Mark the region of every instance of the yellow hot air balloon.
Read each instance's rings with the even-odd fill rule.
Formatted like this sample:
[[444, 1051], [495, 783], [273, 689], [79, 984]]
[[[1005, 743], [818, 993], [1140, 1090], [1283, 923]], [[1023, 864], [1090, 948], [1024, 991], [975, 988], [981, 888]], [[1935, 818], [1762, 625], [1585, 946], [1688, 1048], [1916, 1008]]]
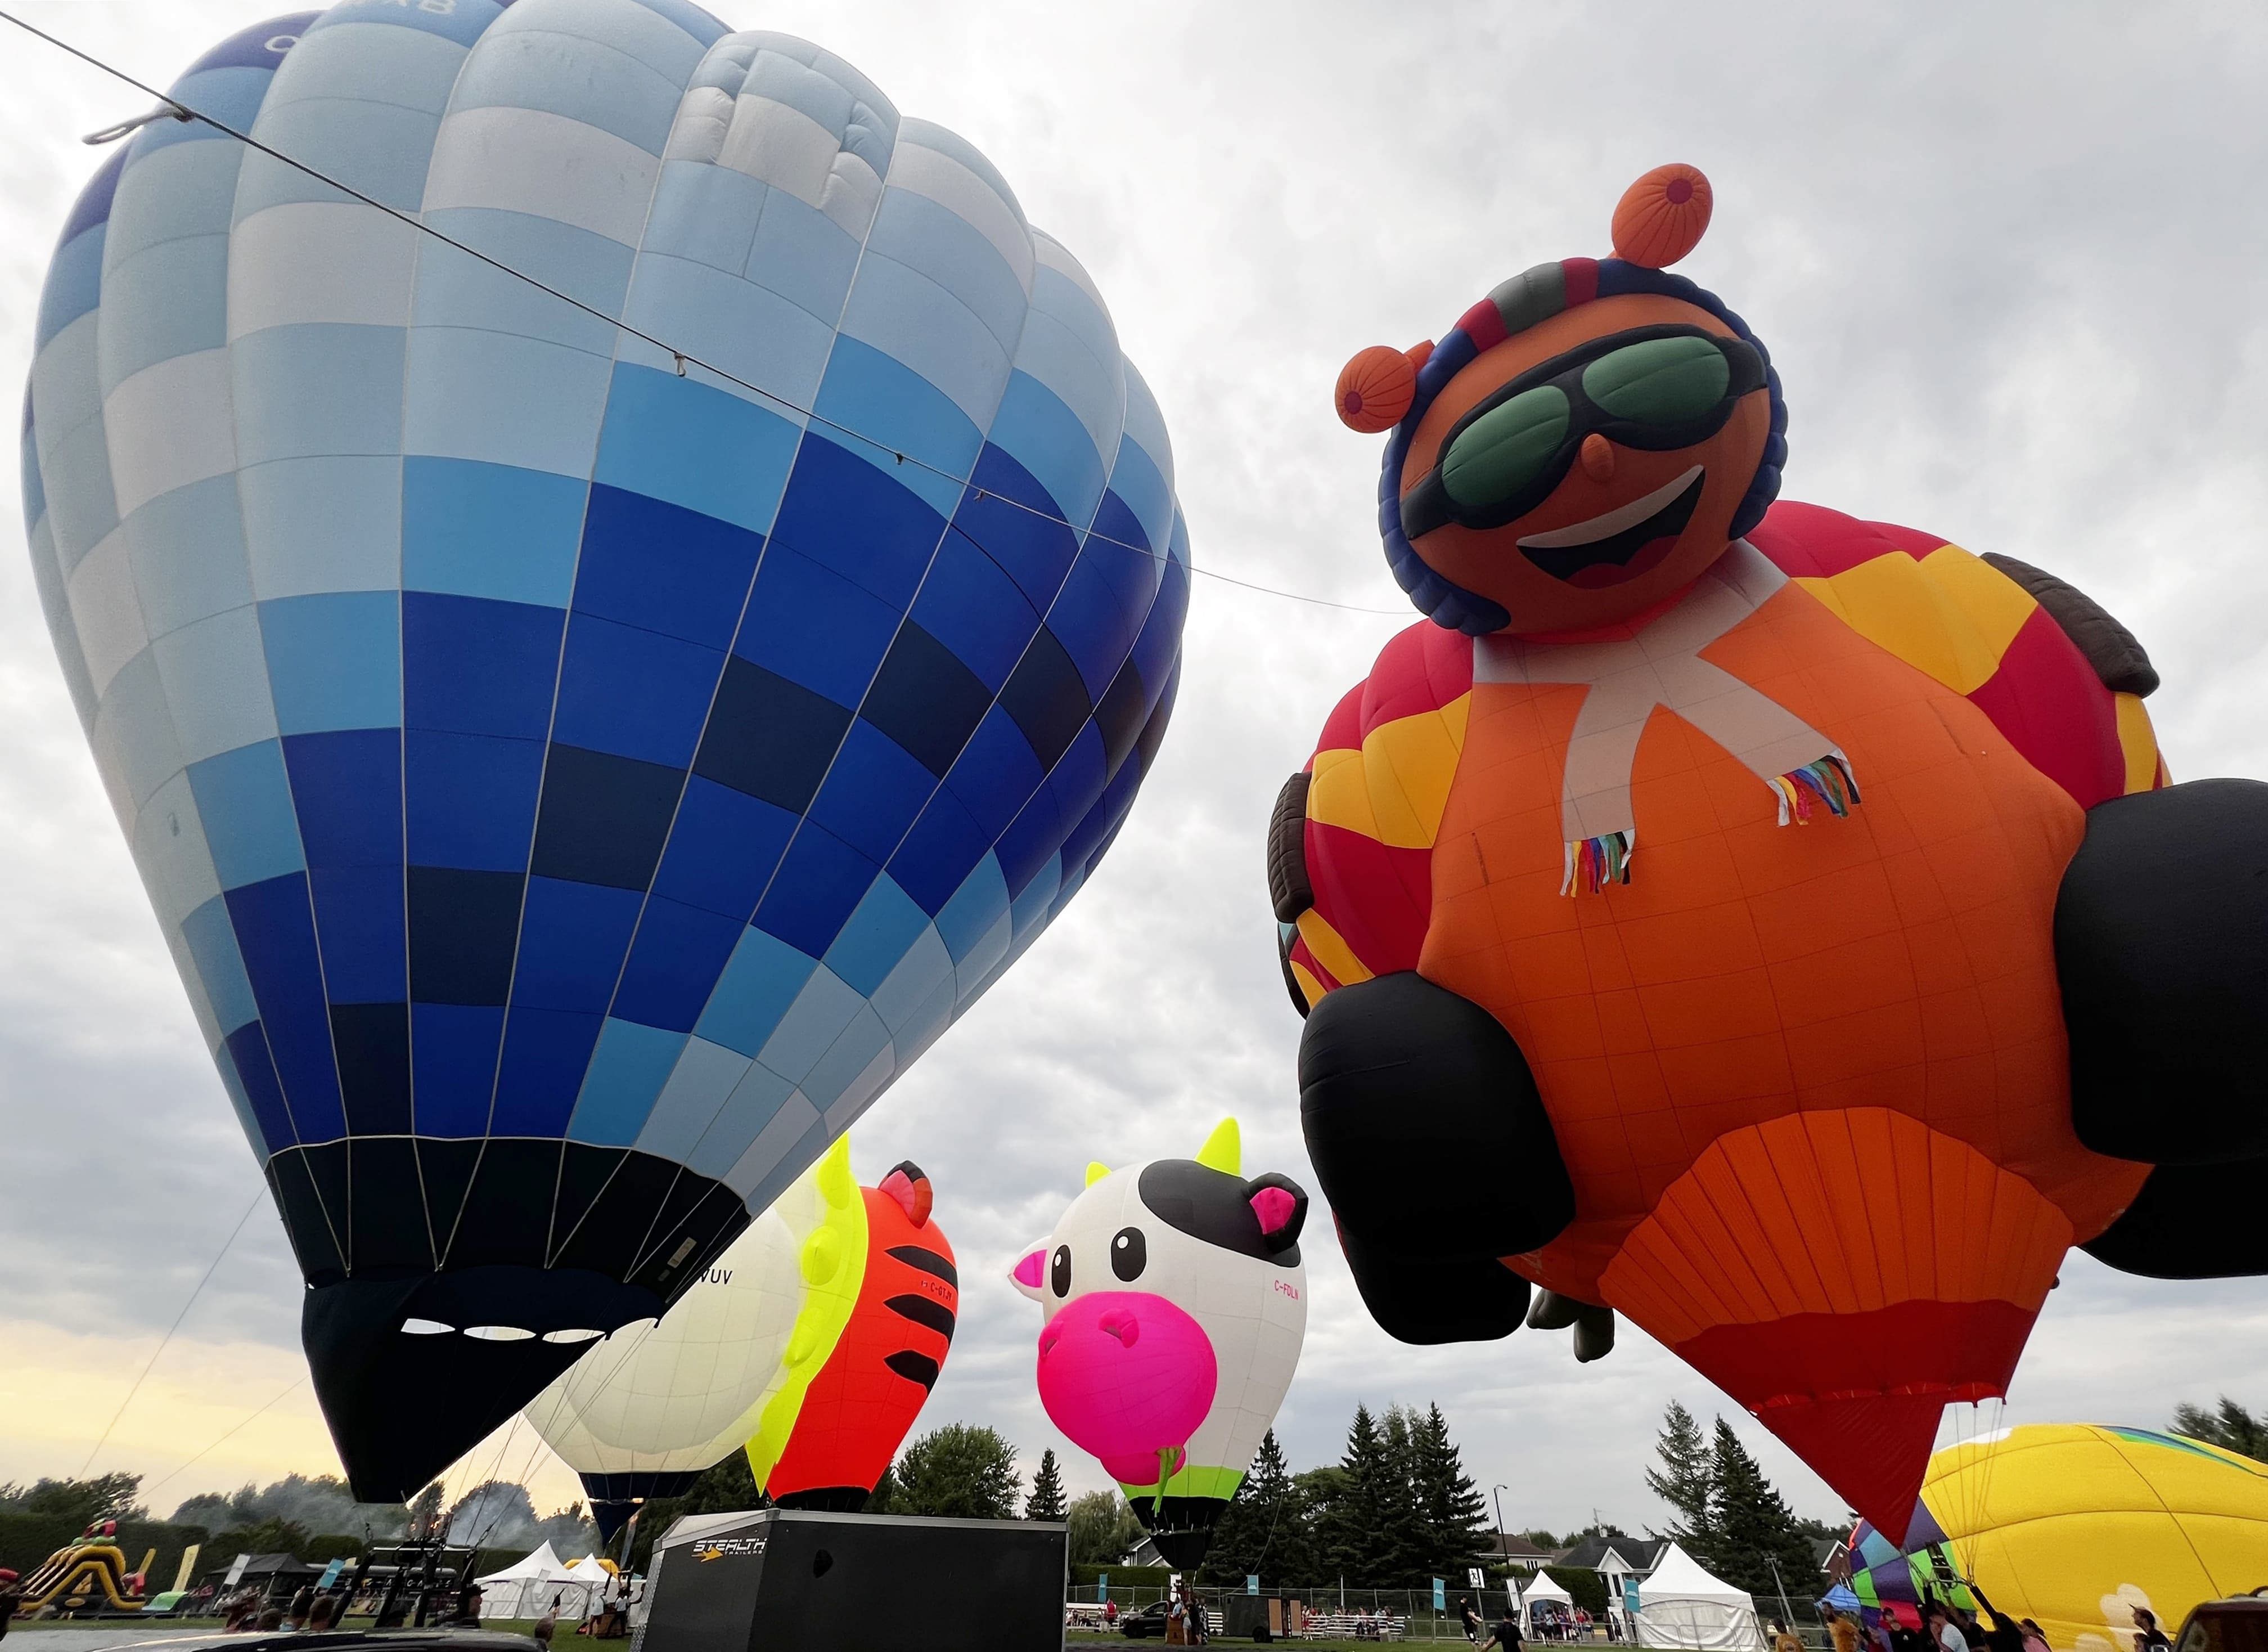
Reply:
[[2170, 1636], [2197, 1603], [2268, 1586], [2268, 1465], [2185, 1437], [2106, 1424], [2025, 1425], [1940, 1450], [1933, 1457], [1906, 1545], [1903, 1548], [1862, 1521], [1852, 1535], [1851, 1586], [1867, 1605], [1918, 1603], [1923, 1592], [1975, 1608], [1971, 1582], [2002, 1615], [2036, 1619], [2055, 1652], [2133, 1652], [2137, 1607], [2151, 1611]]

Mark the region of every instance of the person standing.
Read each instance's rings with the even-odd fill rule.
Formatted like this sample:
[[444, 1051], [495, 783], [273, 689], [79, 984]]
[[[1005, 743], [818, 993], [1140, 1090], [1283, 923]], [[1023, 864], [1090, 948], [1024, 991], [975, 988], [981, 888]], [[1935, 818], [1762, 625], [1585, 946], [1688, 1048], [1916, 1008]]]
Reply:
[[2026, 1618], [2020, 1620], [2023, 1652], [2051, 1652], [2043, 1632], [2034, 1619]]
[[12, 1569], [0, 1568], [0, 1640], [4, 1640], [13, 1617], [22, 1599], [18, 1575]]
[[1771, 1639], [1771, 1652], [1803, 1652], [1802, 1642], [1784, 1620], [1775, 1618], [1772, 1621], [1772, 1634]]
[[1928, 1607], [1925, 1621], [1926, 1631], [1940, 1652], [1970, 1652], [1968, 1639], [1953, 1619], [1951, 1612], [1945, 1605], [1933, 1599]]
[[1837, 1609], [1829, 1607], [1827, 1616], [1828, 1626], [1835, 1652], [1859, 1652], [1859, 1635], [1858, 1626], [1849, 1615]]
[[2135, 1652], [2171, 1652], [2170, 1641], [2160, 1627], [2154, 1611], [2147, 1608], [2139, 1606], [2132, 1609], [2132, 1617], [2137, 1631], [2133, 1639]]
[[1513, 1608], [1508, 1603], [1503, 1610], [1491, 1638], [1482, 1648], [1482, 1652], [1491, 1652], [1491, 1648], [1501, 1648], [1501, 1652], [1524, 1652], [1519, 1622]]

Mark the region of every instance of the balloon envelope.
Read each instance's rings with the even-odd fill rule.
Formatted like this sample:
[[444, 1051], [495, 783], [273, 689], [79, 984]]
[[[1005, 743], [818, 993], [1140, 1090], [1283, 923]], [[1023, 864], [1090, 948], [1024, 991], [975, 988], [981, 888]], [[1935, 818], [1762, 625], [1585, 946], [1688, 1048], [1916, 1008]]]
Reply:
[[1203, 1560], [1214, 1523], [1237, 1490], [1289, 1388], [1305, 1336], [1307, 1286], [1299, 1243], [1307, 1196], [1280, 1174], [1243, 1178], [1237, 1124], [1221, 1123], [1197, 1159], [1161, 1160], [1115, 1171], [1091, 1165], [1088, 1184], [1042, 1243], [1027, 1250], [1012, 1273], [1016, 1286], [1049, 1315], [1040, 1336], [1036, 1377], [1043, 1405], [1058, 1427], [1113, 1474], [1169, 1562], [1187, 1569]]
[[705, 1469], [733, 1451], [755, 1431], [765, 1394], [777, 1375], [804, 1293], [798, 1265], [799, 1236], [777, 1206], [758, 1215], [661, 1320], [623, 1329], [592, 1350], [527, 1405], [526, 1415], [549, 1447], [578, 1474], [604, 1540], [610, 1539], [639, 1501], [681, 1494]]
[[559, 1374], [593, 1334], [657, 1316], [1011, 962], [1078, 890], [1123, 820], [1169, 715], [1189, 565], [1162, 421], [1077, 261], [1031, 226], [998, 170], [954, 132], [907, 117], [847, 63], [789, 36], [732, 31], [682, 0], [457, 0], [298, 13], [238, 33], [196, 63], [170, 93], [667, 346], [655, 347], [195, 122], [148, 124], [109, 159], [73, 211], [48, 273], [24, 432], [27, 525], [45, 616], [97, 762], [225, 1084], [269, 1178], [310, 1287], [303, 1322], [318, 1391], [358, 1496], [406, 1495]]
[[822, 1257], [806, 1245], [805, 1272], [814, 1280], [813, 1305], [789, 1344], [789, 1369], [770, 1396], [747, 1447], [754, 1478], [769, 1496], [784, 1506], [857, 1512], [889, 1465], [937, 1382], [957, 1323], [958, 1284], [954, 1249], [931, 1216], [932, 1189], [920, 1168], [907, 1162], [838, 1206], [841, 1246]]
[[2001, 1614], [2036, 1619], [2055, 1652], [2131, 1652], [2136, 1606], [2153, 1611], [2169, 1636], [2198, 1603], [2254, 1589], [2268, 1576], [2268, 1465], [2185, 1438], [2121, 1426], [2053, 1424], [2020, 1426], [1993, 1438], [1958, 1444], [1935, 1453], [1904, 1546], [1862, 1521], [1851, 1538], [1852, 1588], [1867, 1605], [1915, 1604], [1924, 1590], [1975, 1609], [1972, 1580]]

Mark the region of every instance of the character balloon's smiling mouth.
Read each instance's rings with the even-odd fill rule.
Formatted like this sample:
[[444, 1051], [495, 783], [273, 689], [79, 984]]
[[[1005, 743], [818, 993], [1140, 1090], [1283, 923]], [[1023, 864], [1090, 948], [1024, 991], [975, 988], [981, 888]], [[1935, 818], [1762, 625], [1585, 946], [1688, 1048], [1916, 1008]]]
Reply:
[[1657, 490], [1614, 511], [1565, 527], [1521, 537], [1517, 542], [1523, 554], [1541, 570], [1578, 588], [1601, 588], [1636, 578], [1659, 564], [1676, 542], [1694, 513], [1705, 477], [1705, 467], [1697, 465]]

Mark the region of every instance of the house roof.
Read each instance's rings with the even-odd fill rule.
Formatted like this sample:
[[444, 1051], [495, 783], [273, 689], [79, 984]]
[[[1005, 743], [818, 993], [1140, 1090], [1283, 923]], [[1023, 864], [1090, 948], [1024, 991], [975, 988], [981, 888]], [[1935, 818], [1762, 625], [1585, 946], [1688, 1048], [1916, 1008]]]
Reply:
[[1508, 1560], [1525, 1561], [1556, 1562], [1557, 1557], [1555, 1552], [1544, 1549], [1514, 1533], [1496, 1532], [1493, 1537], [1491, 1552]]
[[1638, 1538], [1610, 1530], [1607, 1532], [1587, 1537], [1559, 1558], [1557, 1564], [1602, 1570], [1610, 1552], [1622, 1562], [1622, 1568], [1640, 1575], [1651, 1572], [1671, 1540], [1659, 1538]]

